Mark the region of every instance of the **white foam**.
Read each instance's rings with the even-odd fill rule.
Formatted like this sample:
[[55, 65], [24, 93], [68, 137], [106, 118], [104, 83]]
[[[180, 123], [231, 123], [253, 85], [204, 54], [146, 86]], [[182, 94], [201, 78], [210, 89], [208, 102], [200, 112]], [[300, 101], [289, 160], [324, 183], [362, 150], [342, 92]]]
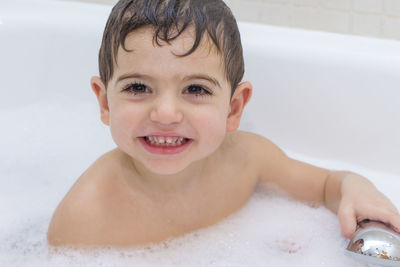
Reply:
[[176, 239], [172, 239], [162, 244], [154, 245], [127, 250], [118, 250], [108, 249], [98, 250], [91, 253], [67, 250], [56, 252], [49, 250], [45, 240], [45, 235], [50, 213], [25, 216], [21, 214], [21, 220], [8, 229], [1, 247], [0, 257], [3, 261], [2, 266], [148, 266], [301, 266], [359, 266], [352, 260], [344, 256], [343, 250], [346, 245], [346, 241], [340, 234], [339, 226], [336, 217], [329, 211], [322, 207], [314, 208], [298, 202], [260, 190], [254, 194], [248, 204], [242, 209], [217, 225], [191, 233]]
[[253, 196], [245, 207], [217, 225], [188, 234], [161, 244], [127, 250], [104, 249], [89, 253], [74, 251], [51, 251], [46, 242], [47, 227], [54, 209], [76, 179], [97, 157], [114, 146], [107, 128], [101, 125], [96, 105], [64, 101], [66, 105], [59, 105], [59, 98], [54, 104], [44, 103], [33, 104], [22, 108], [3, 110], [0, 115], [0, 124], [6, 126], [0, 136], [0, 162], [6, 163], [0, 166], [0, 266], [206, 266], [333, 266], [350, 267], [362, 266], [343, 254], [348, 241], [342, 237], [336, 216], [323, 207], [313, 208], [302, 203], [293, 201], [270, 189], [260, 188]]

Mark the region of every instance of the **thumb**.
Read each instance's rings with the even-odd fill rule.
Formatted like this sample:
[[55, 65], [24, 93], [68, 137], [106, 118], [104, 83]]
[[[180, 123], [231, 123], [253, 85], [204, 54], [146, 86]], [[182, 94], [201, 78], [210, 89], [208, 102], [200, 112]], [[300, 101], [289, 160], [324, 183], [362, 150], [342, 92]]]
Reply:
[[356, 230], [357, 222], [353, 207], [349, 205], [341, 207], [340, 207], [339, 208], [338, 213], [338, 217], [341, 227], [342, 235], [347, 238], [350, 239]]

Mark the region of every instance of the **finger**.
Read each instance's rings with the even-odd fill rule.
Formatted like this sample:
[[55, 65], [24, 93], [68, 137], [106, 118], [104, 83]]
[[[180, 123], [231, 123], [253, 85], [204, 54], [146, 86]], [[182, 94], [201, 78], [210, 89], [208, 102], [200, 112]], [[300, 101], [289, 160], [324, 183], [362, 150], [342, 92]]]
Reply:
[[339, 208], [338, 217], [341, 227], [342, 235], [347, 238], [350, 239], [356, 230], [357, 222], [353, 207], [352, 209], [352, 206], [344, 206], [346, 207], [341, 207]]
[[392, 226], [394, 230], [400, 233], [400, 214], [394, 209], [376, 208], [368, 213], [371, 213], [364, 218], [368, 219], [382, 222]]
[[390, 225], [394, 228], [394, 230], [400, 233], [400, 214], [398, 213], [392, 213], [389, 217], [389, 221]]

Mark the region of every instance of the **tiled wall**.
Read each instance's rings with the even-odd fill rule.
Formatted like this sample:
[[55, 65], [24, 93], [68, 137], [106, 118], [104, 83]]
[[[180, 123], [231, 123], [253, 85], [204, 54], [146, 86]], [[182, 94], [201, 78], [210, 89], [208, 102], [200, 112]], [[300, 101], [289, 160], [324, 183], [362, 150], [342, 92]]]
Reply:
[[[400, 40], [400, 0], [225, 0], [232, 10], [238, 20], [307, 29], [335, 32]], [[114, 4], [117, 0], [81, 0], [84, 1], [97, 2], [110, 4]]]
[[245, 21], [258, 22], [269, 24], [335, 32], [394, 39], [400, 39], [400, 0], [227, 0], [237, 18]]

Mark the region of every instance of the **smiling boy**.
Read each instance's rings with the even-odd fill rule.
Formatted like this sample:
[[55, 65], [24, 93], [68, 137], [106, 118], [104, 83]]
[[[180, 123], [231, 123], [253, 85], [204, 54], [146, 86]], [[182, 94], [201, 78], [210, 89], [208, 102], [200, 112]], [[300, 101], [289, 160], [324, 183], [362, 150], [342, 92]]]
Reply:
[[343, 235], [349, 238], [355, 230], [357, 222], [367, 219], [385, 221], [400, 230], [400, 217], [394, 205], [366, 179], [352, 172], [327, 170], [289, 158], [275, 145], [264, 137], [251, 133], [237, 130], [243, 110], [251, 97], [252, 85], [248, 82], [241, 82], [244, 70], [241, 42], [235, 19], [224, 3], [218, 0], [157, 1], [139, 0], [121, 0], [113, 8], [106, 26], [99, 55], [100, 77], [91, 78], [91, 85], [99, 103], [102, 122], [109, 126], [116, 148], [97, 159], [79, 178], [56, 209], [49, 227], [48, 240], [51, 245], [94, 246], [107, 245], [121, 247], [157, 242], [214, 224], [241, 208], [251, 196], [257, 184], [268, 183], [276, 184], [298, 200], [323, 204], [338, 215]]

